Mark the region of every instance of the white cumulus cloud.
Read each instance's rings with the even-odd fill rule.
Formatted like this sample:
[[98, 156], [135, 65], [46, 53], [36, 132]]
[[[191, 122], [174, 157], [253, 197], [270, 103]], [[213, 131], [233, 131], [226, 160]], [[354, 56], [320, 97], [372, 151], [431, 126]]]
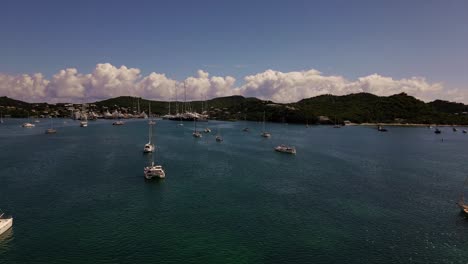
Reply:
[[432, 83], [421, 77], [413, 77], [398, 79], [375, 74], [350, 80], [338, 75], [324, 75], [320, 71], [313, 69], [302, 71], [283, 72], [270, 69], [260, 73], [246, 76], [242, 85], [235, 87], [236, 79], [230, 76], [212, 76], [206, 71], [198, 70], [196, 75], [179, 81], [168, 78], [165, 74], [153, 72], [143, 77], [140, 69], [123, 66], [117, 67], [109, 63], [97, 64], [93, 71], [87, 74], [81, 73], [75, 68], [64, 69], [55, 74], [48, 80], [41, 73], [32, 74], [12, 75], [0, 73], [0, 96], [6, 96], [31, 102], [77, 102], [97, 100], [126, 95], [143, 97], [148, 99], [163, 100], [183, 99], [185, 86], [187, 93], [187, 100], [198, 100], [231, 95], [241, 95], [249, 97], [256, 97], [283, 103], [294, 102], [302, 99], [324, 94], [342, 95], [351, 93], [366, 92], [385, 96], [403, 92], [426, 101], [437, 99], [455, 100], [468, 103], [468, 95], [467, 91], [446, 88], [440, 83]]

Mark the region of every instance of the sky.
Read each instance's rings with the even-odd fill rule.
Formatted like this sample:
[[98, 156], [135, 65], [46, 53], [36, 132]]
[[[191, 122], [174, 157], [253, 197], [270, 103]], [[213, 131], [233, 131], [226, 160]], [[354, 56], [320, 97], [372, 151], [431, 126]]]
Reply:
[[189, 99], [197, 99], [238, 94], [281, 102], [292, 102], [307, 97], [328, 93], [340, 95], [357, 92], [369, 92], [382, 95], [404, 92], [426, 101], [444, 99], [468, 103], [468, 0], [420, 0], [402, 1], [398, 0], [260, 1], [181, 0], [165, 1], [31, 1], [3, 1], [0, 5], [0, 95], [32, 102], [57, 102], [102, 99], [122, 95], [141, 96], [150, 99], [166, 100], [181, 96], [185, 85]]

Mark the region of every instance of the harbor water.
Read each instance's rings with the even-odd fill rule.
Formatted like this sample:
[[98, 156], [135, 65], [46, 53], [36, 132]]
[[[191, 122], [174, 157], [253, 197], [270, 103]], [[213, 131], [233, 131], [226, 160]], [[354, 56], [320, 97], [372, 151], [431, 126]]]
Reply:
[[[373, 127], [353, 126], [340, 128], [266, 123], [266, 129], [273, 134], [269, 139], [260, 137], [262, 124], [255, 122], [199, 122], [197, 128], [211, 127], [212, 132], [199, 139], [192, 137], [193, 122], [186, 122], [180, 127], [176, 121], [157, 120], [154, 138], [158, 151], [153, 154], [156, 163], [163, 165], [167, 179], [148, 181], [143, 178], [143, 169], [151, 160], [152, 156], [143, 154], [143, 147], [148, 139], [148, 120], [128, 120], [124, 126], [112, 126], [108, 120], [90, 121], [88, 128], [81, 128], [78, 121], [55, 119], [57, 134], [44, 135], [50, 120], [43, 119], [32, 129], [21, 128], [22, 119], [7, 119], [0, 127], [0, 207], [5, 213], [14, 217], [14, 226], [0, 237], [0, 263], [468, 263], [468, 223], [456, 205], [468, 172], [468, 135], [446, 127], [439, 136], [426, 127], [390, 127], [388, 132], [380, 133]], [[273, 148], [280, 144], [294, 145], [297, 150], [297, 156], [275, 152]], [[224, 137], [223, 143], [214, 141], [217, 130]], [[250, 132], [242, 132], [243, 127], [250, 127]]]

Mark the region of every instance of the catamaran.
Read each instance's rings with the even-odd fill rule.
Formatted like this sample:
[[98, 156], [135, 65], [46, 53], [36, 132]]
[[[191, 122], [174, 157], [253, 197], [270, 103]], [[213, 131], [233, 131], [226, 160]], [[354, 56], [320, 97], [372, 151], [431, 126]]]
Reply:
[[263, 117], [263, 132], [262, 130], [261, 136], [267, 138], [271, 137], [271, 133], [270, 133], [266, 131], [265, 130], [265, 112], [264, 110]]
[[153, 179], [154, 178], [161, 178], [159, 179], [165, 178], [165, 172], [161, 165], [155, 165], [154, 158], [155, 154], [152, 154], [151, 161], [150, 165], [145, 167], [144, 170], [144, 177], [149, 180]]
[[11, 217], [6, 217], [3, 212], [2, 213], [0, 209], [0, 235], [4, 233], [6, 231], [12, 227], [13, 222], [13, 218]]
[[296, 154], [296, 150], [294, 146], [280, 145], [276, 147], [275, 146], [275, 151], [285, 153], [292, 154]]

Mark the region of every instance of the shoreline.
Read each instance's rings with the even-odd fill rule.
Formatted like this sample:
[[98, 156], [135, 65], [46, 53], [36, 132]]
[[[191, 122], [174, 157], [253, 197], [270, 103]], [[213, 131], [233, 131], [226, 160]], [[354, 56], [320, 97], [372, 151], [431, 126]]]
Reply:
[[349, 126], [357, 125], [358, 126], [376, 126], [380, 125], [387, 126], [393, 126], [412, 127], [426, 127], [430, 126], [435, 127], [464, 127], [468, 126], [468, 125], [464, 125], [456, 124], [452, 125], [442, 124], [439, 125], [435, 124], [426, 124], [406, 123], [361, 123], [359, 124], [355, 123], [351, 123], [353, 124], [349, 124]]

